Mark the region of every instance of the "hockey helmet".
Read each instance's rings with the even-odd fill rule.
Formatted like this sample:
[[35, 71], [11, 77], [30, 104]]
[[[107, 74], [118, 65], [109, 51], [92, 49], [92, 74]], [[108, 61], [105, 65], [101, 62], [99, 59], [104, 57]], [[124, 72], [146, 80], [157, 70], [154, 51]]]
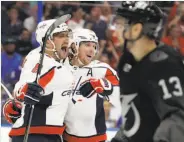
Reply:
[[123, 1], [121, 6], [117, 11], [117, 15], [118, 15], [128, 20], [128, 24], [135, 23], [142, 23], [143, 27], [143, 29], [142, 34], [146, 35], [150, 38], [155, 39], [160, 39], [163, 31], [163, 26], [165, 22], [166, 17], [162, 10], [152, 2], [136, 1]]
[[75, 55], [78, 54], [78, 50], [80, 46], [81, 42], [90, 42], [88, 41], [96, 43], [96, 51], [95, 55], [98, 51], [98, 38], [95, 33], [95, 32], [92, 31], [92, 30], [80, 28], [78, 29], [73, 30], [72, 35], [72, 39], [70, 41], [70, 45], [75, 44], [76, 50], [77, 50], [75, 54]]
[[[50, 20], [46, 20], [39, 23], [36, 29], [36, 33], [34, 34], [36, 34], [36, 38], [37, 42], [41, 45], [43, 45], [43, 40], [45, 36], [46, 32], [49, 28], [55, 21], [57, 19], [52, 19]], [[57, 28], [53, 29], [55, 30], [51, 33], [50, 38], [52, 39], [53, 34], [56, 33], [61, 32], [70, 31], [70, 30], [67, 24], [65, 23], [60, 24]]]

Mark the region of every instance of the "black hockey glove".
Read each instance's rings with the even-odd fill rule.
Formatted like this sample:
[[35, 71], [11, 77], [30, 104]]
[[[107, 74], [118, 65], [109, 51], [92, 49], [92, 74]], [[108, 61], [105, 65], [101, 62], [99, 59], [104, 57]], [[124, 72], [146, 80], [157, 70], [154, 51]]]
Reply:
[[44, 89], [39, 85], [35, 83], [28, 83], [26, 84], [25, 84], [19, 92], [20, 95], [16, 98], [19, 99], [17, 100], [24, 101], [25, 105], [26, 104], [34, 105], [39, 102], [41, 98], [44, 93]]

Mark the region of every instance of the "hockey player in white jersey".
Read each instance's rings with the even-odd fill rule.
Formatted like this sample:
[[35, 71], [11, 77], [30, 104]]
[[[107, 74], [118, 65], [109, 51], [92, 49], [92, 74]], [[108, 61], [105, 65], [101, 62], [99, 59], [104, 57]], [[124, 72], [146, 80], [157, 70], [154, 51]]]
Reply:
[[[10, 137], [12, 137], [12, 142], [22, 142], [24, 137], [26, 124], [28, 117], [29, 109], [26, 104], [35, 105], [32, 121], [30, 128], [28, 142], [60, 142], [61, 140], [60, 136], [63, 132], [65, 128], [63, 121], [65, 116], [70, 98], [69, 95], [65, 95], [64, 93], [66, 90], [70, 90], [73, 82], [73, 77], [71, 72], [69, 71], [62, 65], [58, 61], [67, 57], [67, 53], [69, 40], [70, 31], [68, 27], [65, 23], [61, 23], [51, 34], [49, 40], [46, 41], [46, 49], [45, 53], [40, 77], [37, 84], [33, 83], [36, 77], [36, 73], [38, 69], [38, 65], [40, 56], [41, 47], [31, 51], [25, 59], [21, 74], [20, 79], [16, 85], [14, 91], [14, 95], [16, 99], [22, 102], [22, 112], [20, 115], [21, 109], [21, 104], [16, 100], [14, 104], [12, 101], [8, 101], [4, 106], [3, 110], [6, 118], [9, 122], [15, 122], [9, 134]], [[47, 20], [39, 23], [36, 30], [36, 38], [42, 47], [44, 37], [47, 30], [56, 19], [51, 20]]]
[[[93, 60], [98, 51], [98, 39], [96, 35], [93, 31], [86, 29], [80, 29], [73, 31], [73, 37], [71, 41], [71, 46], [68, 51], [72, 54], [68, 57], [71, 59], [64, 61], [64, 65], [72, 70], [75, 80], [75, 86], [72, 92], [73, 97], [69, 104], [69, 105], [65, 119], [66, 129], [63, 137], [66, 142], [103, 142], [107, 139], [106, 132], [105, 117], [103, 105], [104, 99], [108, 99], [114, 106], [114, 109], [118, 110], [116, 114], [117, 117], [121, 115], [121, 110], [119, 94], [119, 81], [115, 70], [114, 70], [108, 65], [97, 60]], [[70, 90], [63, 93], [63, 95], [67, 95], [67, 93], [71, 93]]]

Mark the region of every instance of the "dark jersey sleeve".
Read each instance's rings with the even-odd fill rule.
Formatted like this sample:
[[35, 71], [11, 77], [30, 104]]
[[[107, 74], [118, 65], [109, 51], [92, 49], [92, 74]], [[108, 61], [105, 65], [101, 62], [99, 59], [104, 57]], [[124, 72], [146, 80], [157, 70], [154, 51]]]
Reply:
[[156, 112], [161, 120], [163, 119], [174, 112], [179, 110], [183, 110], [184, 112], [184, 61], [180, 58], [171, 54], [171, 55], [167, 53], [163, 53], [168, 56], [167, 57], [166, 59], [156, 62], [157, 63], [153, 62], [150, 63], [152, 67], [151, 68], [149, 77], [147, 78], [145, 83], [143, 87], [147, 95], [149, 95]]

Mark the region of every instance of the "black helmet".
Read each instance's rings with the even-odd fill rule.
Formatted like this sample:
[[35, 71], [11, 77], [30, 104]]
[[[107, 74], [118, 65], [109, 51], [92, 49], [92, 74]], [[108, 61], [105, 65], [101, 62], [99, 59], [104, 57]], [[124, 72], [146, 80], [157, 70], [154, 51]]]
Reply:
[[137, 2], [129, 1], [126, 1], [122, 2], [121, 8], [118, 8], [117, 13], [117, 15], [119, 15], [129, 20], [129, 23], [142, 23], [143, 25], [143, 29], [142, 34], [146, 35], [150, 38], [155, 39], [160, 39], [163, 31], [163, 26], [165, 22], [166, 17], [162, 10], [152, 2], [136, 1]]

